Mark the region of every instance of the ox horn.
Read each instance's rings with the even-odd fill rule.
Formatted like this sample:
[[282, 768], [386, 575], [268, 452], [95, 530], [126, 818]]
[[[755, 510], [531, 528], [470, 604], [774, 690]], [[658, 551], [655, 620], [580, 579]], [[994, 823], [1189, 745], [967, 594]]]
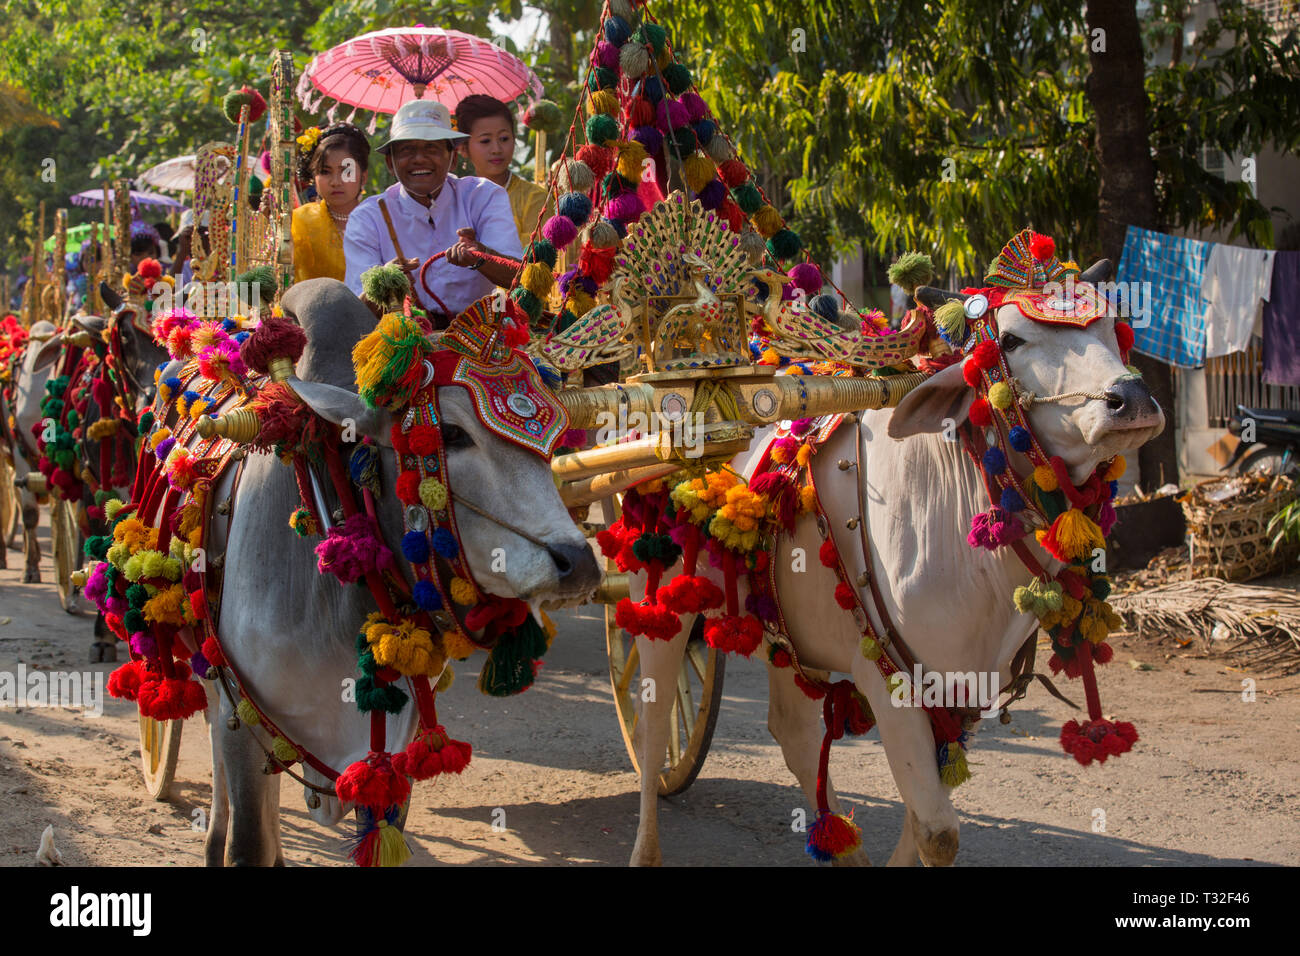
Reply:
[[1112, 264], [1111, 260], [1104, 258], [1097, 261], [1085, 271], [1078, 275], [1076, 281], [1080, 282], [1095, 283], [1107, 281], [1112, 276]]
[[935, 310], [947, 302], [952, 301], [964, 302], [969, 298], [966, 294], [954, 292], [930, 286], [920, 286], [915, 290], [914, 298], [931, 310]]

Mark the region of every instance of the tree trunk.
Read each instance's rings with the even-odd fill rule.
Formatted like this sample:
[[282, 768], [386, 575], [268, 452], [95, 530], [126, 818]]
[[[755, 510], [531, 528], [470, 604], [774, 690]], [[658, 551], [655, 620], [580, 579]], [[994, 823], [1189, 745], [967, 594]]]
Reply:
[[[1091, 69], [1085, 88], [1097, 123], [1096, 146], [1099, 170], [1099, 234], [1103, 255], [1118, 263], [1128, 225], [1156, 229], [1155, 168], [1151, 153], [1147, 111], [1144, 56], [1136, 0], [1088, 0], [1086, 12]], [[1163, 362], [1134, 353], [1133, 360], [1166, 415], [1166, 430], [1142, 448], [1138, 455], [1142, 486], [1148, 491], [1165, 482], [1179, 481], [1175, 437], [1176, 415], [1171, 368]]]

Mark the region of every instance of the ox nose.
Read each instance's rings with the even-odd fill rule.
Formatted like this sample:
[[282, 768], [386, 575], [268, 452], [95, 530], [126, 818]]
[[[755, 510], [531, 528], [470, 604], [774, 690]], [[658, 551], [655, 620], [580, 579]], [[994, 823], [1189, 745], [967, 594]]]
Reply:
[[1138, 377], [1127, 377], [1114, 382], [1104, 393], [1110, 416], [1114, 419], [1130, 427], [1143, 427], [1153, 422], [1161, 413], [1147, 385]]
[[547, 546], [547, 550], [556, 567], [561, 584], [568, 586], [584, 586], [589, 583], [593, 588], [600, 580], [600, 571], [590, 548], [585, 545], [558, 544]]

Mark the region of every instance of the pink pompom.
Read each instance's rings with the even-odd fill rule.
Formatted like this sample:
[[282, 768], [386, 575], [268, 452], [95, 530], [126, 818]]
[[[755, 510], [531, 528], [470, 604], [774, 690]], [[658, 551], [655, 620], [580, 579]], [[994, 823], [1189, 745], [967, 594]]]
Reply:
[[573, 242], [577, 235], [578, 227], [567, 217], [560, 215], [555, 215], [543, 225], [542, 234], [557, 250], [565, 248]]
[[259, 164], [264, 172], [268, 173], [268, 174], [272, 172], [272, 159], [270, 151], [263, 151], [260, 155], [259, 160]]
[[[644, 206], [639, 196], [634, 192], [628, 192], [615, 197], [608, 202], [605, 208], [605, 216], [611, 219], [617, 219], [627, 222], [635, 221], [644, 211]], [[552, 241], [558, 248], [559, 244]]]
[[709, 113], [708, 106], [700, 95], [693, 91], [688, 91], [679, 98], [679, 102], [686, 110], [691, 122], [695, 122], [706, 117]]
[[798, 263], [789, 270], [788, 274], [794, 286], [803, 291], [809, 296], [820, 294], [823, 282], [822, 274], [817, 266], [810, 263]]
[[657, 125], [664, 133], [671, 133], [673, 129], [687, 125], [690, 121], [689, 114], [686, 107], [680, 101], [664, 98], [658, 105], [656, 111]]
[[595, 58], [599, 66], [613, 70], [618, 70], [620, 57], [619, 48], [606, 40], [600, 39], [597, 44], [595, 52]]

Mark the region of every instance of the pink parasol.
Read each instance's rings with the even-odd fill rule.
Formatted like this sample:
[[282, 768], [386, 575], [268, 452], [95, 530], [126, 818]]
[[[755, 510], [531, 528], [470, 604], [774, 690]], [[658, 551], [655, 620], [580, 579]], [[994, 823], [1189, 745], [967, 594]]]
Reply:
[[[337, 101], [329, 110], [328, 120], [332, 122], [340, 104], [356, 107], [347, 118], [350, 122], [357, 108], [390, 115], [409, 100], [427, 97], [445, 105], [453, 112], [462, 98], [475, 93], [491, 95], [507, 103], [525, 94], [537, 99], [543, 90], [539, 79], [523, 62], [509, 52], [481, 38], [466, 33], [422, 26], [393, 28], [368, 33], [345, 42], [313, 58], [301, 75], [296, 92], [305, 110], [316, 114], [327, 96]], [[372, 117], [369, 130], [373, 134], [376, 121]]]

